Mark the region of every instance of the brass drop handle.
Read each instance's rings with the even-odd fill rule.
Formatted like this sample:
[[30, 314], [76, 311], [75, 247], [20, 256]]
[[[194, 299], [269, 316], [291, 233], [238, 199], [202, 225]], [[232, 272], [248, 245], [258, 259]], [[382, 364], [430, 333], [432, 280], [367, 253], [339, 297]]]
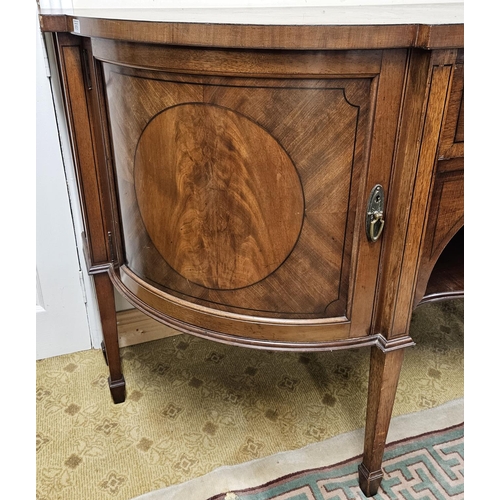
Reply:
[[[369, 233], [370, 240], [374, 242], [377, 241], [381, 234], [385, 223], [385, 220], [381, 217], [383, 217], [383, 213], [375, 213], [373, 219], [370, 224], [370, 235]], [[374, 228], [378, 227], [378, 229], [377, 230]]]
[[366, 231], [369, 241], [374, 242], [378, 240], [382, 233], [386, 221], [383, 219], [384, 211], [384, 192], [383, 187], [378, 183], [372, 190], [368, 202], [366, 216]]

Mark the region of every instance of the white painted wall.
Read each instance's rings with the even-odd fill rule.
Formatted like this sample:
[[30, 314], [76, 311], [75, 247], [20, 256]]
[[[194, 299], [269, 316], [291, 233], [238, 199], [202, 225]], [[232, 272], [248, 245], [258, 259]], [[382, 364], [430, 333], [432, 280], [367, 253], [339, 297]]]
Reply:
[[45, 9], [71, 9], [73, 6], [73, 0], [37, 0], [37, 2], [40, 8]]

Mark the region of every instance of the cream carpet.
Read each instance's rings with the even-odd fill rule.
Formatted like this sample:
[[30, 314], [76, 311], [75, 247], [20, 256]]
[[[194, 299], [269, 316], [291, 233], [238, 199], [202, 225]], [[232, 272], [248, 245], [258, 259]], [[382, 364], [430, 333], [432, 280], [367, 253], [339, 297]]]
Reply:
[[[259, 486], [281, 477], [301, 471], [319, 468], [342, 462], [362, 454], [364, 434], [363, 428], [358, 430], [342, 434], [317, 443], [312, 443], [301, 449], [280, 453], [234, 466], [224, 466], [205, 475], [177, 485], [158, 490], [136, 497], [136, 500], [205, 500], [221, 493], [226, 493], [229, 500], [238, 498], [233, 492]], [[458, 399], [434, 408], [396, 417], [391, 422], [387, 443], [392, 443], [410, 437], [439, 430], [463, 423], [464, 419], [464, 408], [463, 399]]]
[[[333, 353], [285, 353], [260, 351], [223, 345], [183, 335], [122, 349], [122, 355], [128, 395], [123, 405], [113, 405], [107, 385], [107, 369], [100, 351], [93, 350], [37, 361], [37, 500], [128, 499], [202, 476], [220, 467], [238, 464], [317, 443], [341, 434], [363, 428], [367, 393], [369, 348]], [[411, 333], [418, 346], [407, 349], [393, 414], [397, 416], [437, 407], [463, 397], [463, 300], [422, 305], [414, 314]]]

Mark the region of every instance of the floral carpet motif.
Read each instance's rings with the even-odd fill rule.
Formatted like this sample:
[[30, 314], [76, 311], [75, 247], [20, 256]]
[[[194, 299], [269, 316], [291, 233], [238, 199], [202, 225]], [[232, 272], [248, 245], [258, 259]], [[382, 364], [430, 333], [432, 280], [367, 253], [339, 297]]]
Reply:
[[[223, 465], [233, 465], [280, 452], [299, 448], [364, 426], [368, 381], [369, 347], [338, 352], [304, 353], [273, 352], [233, 347], [183, 335], [179, 335], [122, 349], [123, 372], [127, 383], [127, 400], [121, 405], [113, 405], [107, 385], [107, 369], [101, 351], [91, 350], [37, 361], [37, 500], [129, 499], [147, 492], [195, 478]], [[393, 412], [395, 416], [435, 407], [463, 396], [463, 299], [420, 306], [414, 314], [410, 333], [418, 345], [407, 349]]]

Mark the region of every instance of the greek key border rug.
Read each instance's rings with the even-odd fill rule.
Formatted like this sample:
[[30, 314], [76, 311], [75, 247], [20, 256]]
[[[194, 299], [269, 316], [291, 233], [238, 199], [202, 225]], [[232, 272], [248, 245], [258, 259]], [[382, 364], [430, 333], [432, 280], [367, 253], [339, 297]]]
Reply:
[[[231, 467], [223, 467], [204, 476], [182, 484], [141, 495], [136, 500], [264, 500], [358, 500], [366, 498], [360, 490], [358, 484], [357, 468], [361, 460], [363, 433], [361, 429], [318, 443], [312, 444], [300, 450], [283, 453]], [[395, 418], [391, 425], [384, 460], [384, 477], [378, 494], [372, 498], [376, 500], [413, 499], [443, 500], [464, 498], [464, 445], [463, 400], [459, 399], [433, 409]], [[444, 423], [454, 423], [449, 428], [440, 428]], [[342, 460], [331, 465], [333, 460]], [[401, 437], [413, 433], [410, 437]]]
[[[463, 425], [403, 441], [388, 447], [384, 470], [387, 478], [375, 498], [385, 499], [402, 498], [422, 498], [422, 493], [428, 499], [463, 498]], [[364, 497], [358, 486], [357, 475], [358, 457], [345, 463], [313, 470], [304, 471], [280, 478], [265, 485], [250, 490], [224, 493], [214, 496], [209, 500], [227, 500], [231, 498], [240, 500], [303, 499], [356, 499]]]

